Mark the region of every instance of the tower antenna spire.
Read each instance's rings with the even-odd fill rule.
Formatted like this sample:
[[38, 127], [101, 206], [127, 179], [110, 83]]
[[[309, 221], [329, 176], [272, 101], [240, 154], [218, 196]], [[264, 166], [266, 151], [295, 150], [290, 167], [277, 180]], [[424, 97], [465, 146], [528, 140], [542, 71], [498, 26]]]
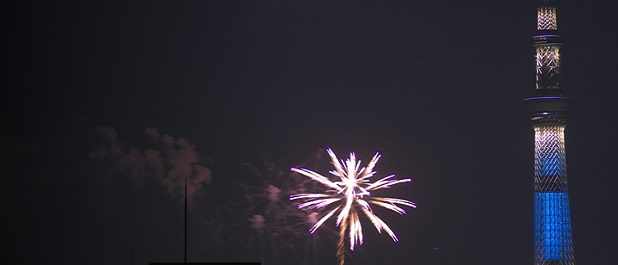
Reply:
[[536, 79], [535, 96], [524, 100], [527, 106], [528, 114], [535, 133], [534, 160], [534, 186], [535, 224], [534, 228], [535, 244], [535, 265], [575, 265], [574, 258], [568, 194], [564, 130], [570, 113], [569, 98], [565, 96], [559, 82], [561, 61], [560, 52], [562, 40], [558, 33], [558, 24], [556, 8], [552, 6], [549, 0], [542, 0], [543, 5], [537, 8], [537, 31], [533, 38], [533, 46], [536, 52]]

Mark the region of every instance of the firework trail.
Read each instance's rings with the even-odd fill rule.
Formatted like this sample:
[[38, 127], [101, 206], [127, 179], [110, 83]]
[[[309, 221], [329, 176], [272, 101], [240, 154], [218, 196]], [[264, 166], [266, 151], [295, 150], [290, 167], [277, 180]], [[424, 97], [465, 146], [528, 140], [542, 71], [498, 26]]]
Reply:
[[350, 248], [353, 252], [355, 244], [363, 245], [363, 234], [358, 212], [362, 212], [372, 223], [380, 234], [383, 229], [395, 242], [399, 239], [385, 222], [372, 212], [371, 205], [379, 206], [401, 214], [405, 214], [405, 210], [397, 205], [407, 206], [415, 208], [414, 202], [402, 199], [382, 197], [371, 197], [370, 191], [388, 188], [397, 184], [411, 181], [411, 179], [405, 179], [397, 180], [393, 174], [374, 182], [369, 181], [376, 173], [373, 169], [381, 156], [378, 152], [366, 167], [360, 168], [361, 160], [357, 161], [354, 153], [350, 153], [350, 157], [344, 161], [338, 159], [331, 149], [327, 149], [331, 162], [335, 169], [328, 172], [339, 178], [339, 181], [332, 181], [326, 177], [308, 169], [302, 168], [291, 168], [291, 170], [322, 184], [328, 188], [324, 193], [305, 193], [290, 195], [290, 200], [305, 200], [297, 207], [302, 210], [321, 210], [325, 208], [332, 208], [309, 230], [312, 234], [327, 220], [338, 212], [336, 224], [340, 229], [340, 236], [337, 251], [337, 255], [340, 265], [344, 265], [345, 255], [345, 234], [348, 230]]

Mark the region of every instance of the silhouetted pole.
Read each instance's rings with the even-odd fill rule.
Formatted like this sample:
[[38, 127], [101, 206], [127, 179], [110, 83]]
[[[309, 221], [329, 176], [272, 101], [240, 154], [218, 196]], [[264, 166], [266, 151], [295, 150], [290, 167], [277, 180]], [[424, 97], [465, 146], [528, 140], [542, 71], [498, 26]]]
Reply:
[[186, 265], [187, 261], [187, 178], [185, 175], [184, 192], [184, 262]]

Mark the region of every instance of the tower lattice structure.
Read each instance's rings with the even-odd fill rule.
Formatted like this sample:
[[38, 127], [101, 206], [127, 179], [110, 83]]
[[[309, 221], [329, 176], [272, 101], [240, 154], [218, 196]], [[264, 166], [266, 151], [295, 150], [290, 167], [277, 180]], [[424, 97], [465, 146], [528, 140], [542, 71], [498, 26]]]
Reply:
[[534, 218], [535, 265], [575, 265], [574, 259], [567, 180], [564, 132], [569, 114], [569, 100], [564, 94], [559, 85], [560, 69], [560, 49], [562, 41], [558, 31], [556, 8], [547, 1], [543, 1], [542, 5], [537, 8], [537, 33], [533, 37], [533, 46], [536, 52], [536, 83], [535, 96], [525, 99], [529, 116], [535, 135], [534, 158], [534, 203], [535, 207]]

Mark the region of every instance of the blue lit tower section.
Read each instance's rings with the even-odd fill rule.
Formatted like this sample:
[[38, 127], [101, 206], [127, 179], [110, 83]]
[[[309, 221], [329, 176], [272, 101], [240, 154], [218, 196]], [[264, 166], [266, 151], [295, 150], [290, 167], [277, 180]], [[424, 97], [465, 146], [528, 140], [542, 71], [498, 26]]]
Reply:
[[574, 260], [568, 194], [564, 131], [569, 113], [568, 99], [559, 87], [561, 39], [557, 32], [556, 8], [550, 5], [549, 1], [543, 1], [542, 6], [538, 8], [537, 34], [533, 38], [533, 45], [536, 51], [536, 83], [535, 96], [525, 99], [529, 116], [535, 132], [534, 179], [535, 193], [534, 197], [535, 211], [535, 265], [575, 265]]

